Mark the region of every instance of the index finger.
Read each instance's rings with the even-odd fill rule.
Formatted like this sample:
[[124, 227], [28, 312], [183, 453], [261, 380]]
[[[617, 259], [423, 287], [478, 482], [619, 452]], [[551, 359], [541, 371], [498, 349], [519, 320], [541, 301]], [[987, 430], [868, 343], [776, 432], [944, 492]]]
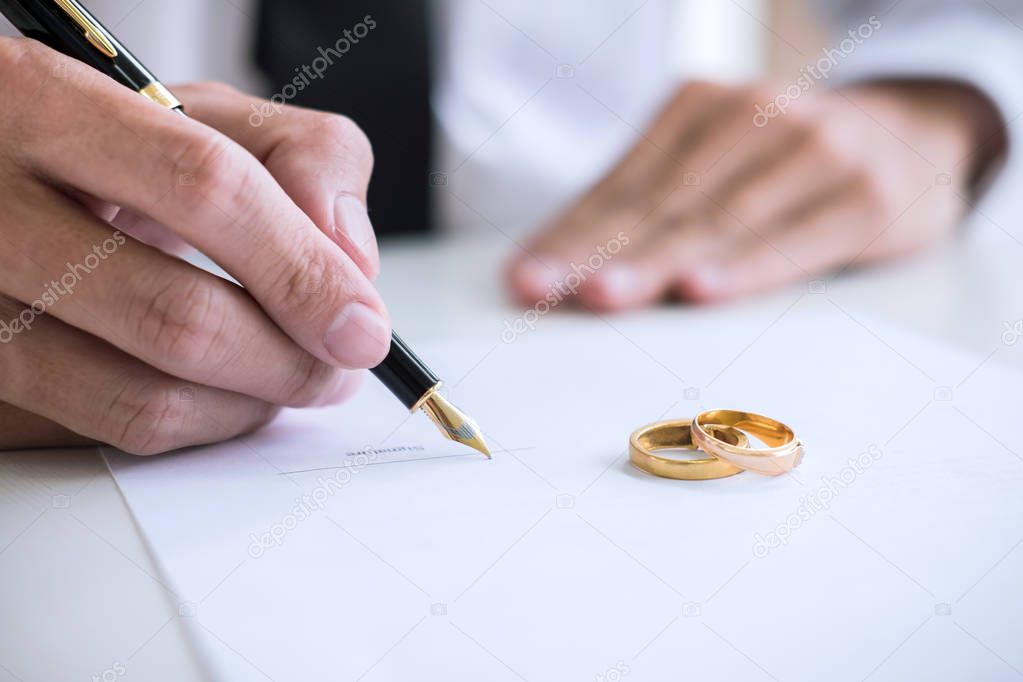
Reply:
[[175, 87], [175, 92], [185, 101], [192, 116], [237, 141], [266, 167], [280, 186], [326, 235], [334, 239], [370, 279], [375, 278], [380, 268], [376, 238], [367, 209], [367, 192], [373, 161], [372, 149], [365, 137], [350, 120], [342, 116], [269, 101], [250, 96], [219, 83], [204, 83]]

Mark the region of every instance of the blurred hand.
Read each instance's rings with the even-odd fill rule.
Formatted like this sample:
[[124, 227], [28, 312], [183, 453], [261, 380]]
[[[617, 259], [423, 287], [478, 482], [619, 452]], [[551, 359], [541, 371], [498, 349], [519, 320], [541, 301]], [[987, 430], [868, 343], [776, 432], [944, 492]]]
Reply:
[[[264, 103], [217, 84], [177, 88], [193, 120], [161, 108], [90, 68], [29, 40], [0, 40], [0, 300], [0, 448], [50, 446], [98, 441], [141, 455], [228, 438], [266, 423], [280, 405], [321, 405], [345, 398], [360, 378], [355, 369], [376, 366], [388, 350], [390, 326], [385, 308], [371, 281], [379, 266], [374, 236], [364, 207], [373, 154], [361, 130], [342, 117], [285, 107], [251, 120]], [[246, 288], [216, 277], [171, 255], [187, 244], [204, 252]]]
[[[692, 82], [681, 89], [615, 169], [543, 231], [509, 269], [512, 291], [529, 303], [543, 298], [573, 270], [583, 279], [575, 293], [584, 306], [612, 310], [648, 305], [668, 295], [699, 301], [717, 300], [760, 291], [799, 279], [810, 279], [833, 269], [903, 255], [937, 241], [950, 232], [964, 214], [964, 200], [984, 152], [999, 139], [1000, 121], [986, 100], [964, 87], [937, 83], [868, 85], [836, 92], [823, 89], [806, 92], [783, 114], [767, 106], [784, 87], [737, 87]], [[614, 257], [590, 259], [615, 240], [621, 231], [629, 243]]]

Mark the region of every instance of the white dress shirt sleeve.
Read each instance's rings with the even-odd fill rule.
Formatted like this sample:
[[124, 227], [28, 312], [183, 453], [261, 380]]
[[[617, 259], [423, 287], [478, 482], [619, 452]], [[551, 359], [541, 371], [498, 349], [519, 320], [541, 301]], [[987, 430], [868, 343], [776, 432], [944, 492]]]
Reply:
[[1023, 4], [1016, 0], [993, 0], [989, 4], [967, 0], [903, 0], [892, 7], [891, 2], [816, 0], [830, 24], [834, 40], [839, 40], [871, 18], [881, 26], [835, 67], [829, 80], [833, 86], [871, 80], [905, 78], [959, 81], [972, 87], [987, 97], [1000, 114], [1007, 131], [1008, 149], [1004, 159], [985, 170], [985, 187], [1010, 177], [1021, 178], [1023, 158], [1020, 147], [1023, 136], [1023, 14]]

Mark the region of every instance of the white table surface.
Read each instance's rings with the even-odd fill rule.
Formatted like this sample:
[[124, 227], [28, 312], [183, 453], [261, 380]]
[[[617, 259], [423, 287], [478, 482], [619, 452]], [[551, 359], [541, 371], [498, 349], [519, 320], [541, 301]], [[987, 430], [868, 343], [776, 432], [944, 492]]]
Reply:
[[[179, 605], [171, 602], [125, 503], [95, 449], [0, 453], [0, 682], [11, 680], [133, 679], [186, 681], [201, 678], [180, 627]], [[825, 296], [851, 313], [882, 318], [976, 353], [980, 360], [1023, 369], [1023, 343], [1005, 343], [1006, 324], [1023, 319], [1023, 229], [1001, 217], [998, 225], [982, 218], [953, 243], [913, 260], [828, 281], [825, 293], [812, 293], [805, 282], [762, 298], [711, 309], [668, 307], [629, 316], [622, 324], [641, 324], [644, 316], [685, 316], [741, 314], [745, 308], [766, 305], [782, 308], [798, 294]], [[390, 306], [395, 327], [414, 344], [457, 336], [499, 343], [504, 321], [522, 314], [509, 304], [499, 283], [503, 260], [516, 245], [496, 231], [488, 241], [440, 244], [409, 241], [388, 245], [383, 252], [384, 271], [379, 284]], [[588, 313], [558, 310], [539, 321], [543, 325], [571, 325]], [[761, 330], [750, 329], [751, 344]]]

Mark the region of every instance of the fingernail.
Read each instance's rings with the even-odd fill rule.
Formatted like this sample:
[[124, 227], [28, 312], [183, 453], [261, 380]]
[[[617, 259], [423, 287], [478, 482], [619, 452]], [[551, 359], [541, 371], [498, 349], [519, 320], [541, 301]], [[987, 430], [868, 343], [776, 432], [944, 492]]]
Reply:
[[517, 282], [530, 296], [538, 298], [543, 297], [551, 289], [559, 285], [564, 275], [570, 270], [566, 267], [562, 267], [558, 264], [548, 264], [542, 263], [533, 258], [529, 258], [520, 262], [515, 269]]
[[610, 265], [598, 275], [598, 279], [608, 293], [618, 298], [627, 297], [636, 292], [640, 284], [639, 272], [635, 267], [626, 265]]
[[346, 305], [326, 333], [324, 339], [326, 349], [341, 367], [353, 369], [374, 367], [382, 361], [388, 352], [391, 332], [390, 325], [380, 314], [365, 304], [355, 301]]
[[642, 297], [642, 287], [640, 270], [630, 265], [616, 264], [607, 266], [594, 274], [591, 282], [582, 290], [581, 295], [584, 304], [594, 308], [611, 310], [632, 305]]
[[727, 282], [725, 274], [721, 268], [713, 266], [698, 269], [690, 276], [688, 289], [698, 296], [710, 296], [720, 294], [727, 286]]
[[338, 239], [340, 233], [347, 237], [347, 243], [359, 253], [369, 267], [369, 271], [364, 273], [372, 279], [379, 270], [379, 253], [374, 231], [366, 209], [362, 202], [357, 198], [348, 194], [338, 195], [335, 201], [335, 222], [334, 226], [335, 238], [345, 249], [345, 238]]

